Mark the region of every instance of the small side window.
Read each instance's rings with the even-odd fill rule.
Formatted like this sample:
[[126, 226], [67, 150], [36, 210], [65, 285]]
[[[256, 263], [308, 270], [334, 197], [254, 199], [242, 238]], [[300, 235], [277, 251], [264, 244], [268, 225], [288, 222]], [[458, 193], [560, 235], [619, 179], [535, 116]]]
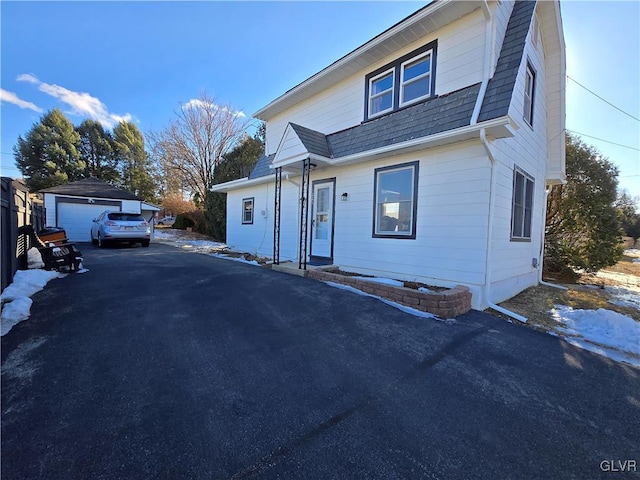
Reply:
[[524, 104], [523, 115], [525, 121], [533, 128], [534, 101], [535, 89], [535, 72], [529, 63], [527, 63], [525, 78]]
[[534, 184], [533, 178], [517, 167], [514, 169], [512, 209], [511, 241], [531, 241], [532, 216], [533, 206]]
[[254, 197], [250, 198], [246, 198], [242, 200], [242, 224], [253, 224], [254, 206]]

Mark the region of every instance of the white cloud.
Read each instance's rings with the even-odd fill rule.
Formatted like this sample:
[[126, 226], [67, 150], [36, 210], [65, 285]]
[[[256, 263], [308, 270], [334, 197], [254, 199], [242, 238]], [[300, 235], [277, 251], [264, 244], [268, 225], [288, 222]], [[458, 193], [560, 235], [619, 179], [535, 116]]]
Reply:
[[[222, 108], [214, 103], [206, 102], [200, 99], [192, 99], [183, 105], [183, 107], [188, 109], [193, 108], [212, 108], [216, 110]], [[243, 111], [237, 111], [231, 112], [227, 106], [223, 106], [222, 111], [226, 112], [230, 112], [232, 115], [237, 117], [242, 118], [246, 116]]]
[[0, 89], [0, 99], [1, 101], [13, 104], [23, 109], [30, 109], [41, 114], [44, 110], [31, 102], [26, 101], [19, 98], [15, 93]]
[[31, 74], [23, 74], [18, 76], [16, 80], [31, 83], [37, 85], [40, 91], [60, 100], [71, 107], [70, 113], [79, 116], [92, 118], [107, 127], [112, 129], [119, 121], [128, 121], [132, 120], [131, 114], [120, 115], [109, 112], [105, 104], [99, 99], [85, 92], [77, 92], [58, 85], [42, 82], [38, 78]]

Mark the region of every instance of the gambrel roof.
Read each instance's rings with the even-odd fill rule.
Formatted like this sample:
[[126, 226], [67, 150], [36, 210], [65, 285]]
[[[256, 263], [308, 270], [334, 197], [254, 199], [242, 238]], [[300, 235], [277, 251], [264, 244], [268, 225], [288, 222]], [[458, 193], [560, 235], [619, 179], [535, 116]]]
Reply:
[[522, 62], [526, 38], [528, 33], [536, 2], [528, 0], [518, 0], [515, 4], [509, 21], [494, 75], [489, 81], [478, 120], [480, 122], [503, 116], [507, 114], [511, 100], [519, 67]]
[[[365, 122], [341, 131], [325, 134], [294, 123], [289, 124], [301, 144], [308, 153], [328, 159], [335, 159], [442, 133], [471, 125], [473, 114], [481, 88], [479, 83], [447, 94], [438, 96]], [[536, 0], [516, 0], [509, 20], [493, 77], [489, 80], [484, 96], [477, 121], [484, 122], [504, 117], [508, 114], [520, 65], [522, 64], [526, 39], [536, 5]], [[269, 165], [277, 156], [277, 152], [269, 156], [263, 156], [248, 179], [258, 178], [269, 174]], [[417, 13], [426, 11], [422, 9]]]

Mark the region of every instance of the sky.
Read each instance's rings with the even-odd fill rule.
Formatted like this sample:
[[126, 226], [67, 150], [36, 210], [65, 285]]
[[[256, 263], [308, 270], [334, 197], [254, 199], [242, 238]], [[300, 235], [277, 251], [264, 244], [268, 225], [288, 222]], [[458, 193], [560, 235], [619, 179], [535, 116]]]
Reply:
[[[0, 109], [2, 176], [17, 176], [12, 150], [19, 135], [24, 136], [46, 111], [58, 107], [77, 125], [87, 118], [97, 119], [109, 127], [123, 119], [135, 122], [143, 133], [163, 129], [174, 116], [178, 107], [205, 92], [249, 117], [278, 96], [428, 3], [423, 1], [369, 2], [23, 2], [1, 1], [0, 6], [0, 55], [2, 99]], [[640, 198], [640, 120], [640, 53], [640, 1], [567, 1], [561, 3], [567, 58], [567, 129], [578, 133], [618, 167], [620, 187]], [[624, 113], [595, 96], [604, 98]]]

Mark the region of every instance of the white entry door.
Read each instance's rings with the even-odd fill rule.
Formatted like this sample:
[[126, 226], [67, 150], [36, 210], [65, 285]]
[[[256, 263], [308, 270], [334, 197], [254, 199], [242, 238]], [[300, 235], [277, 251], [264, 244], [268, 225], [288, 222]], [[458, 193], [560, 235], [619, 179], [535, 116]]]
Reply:
[[332, 257], [334, 198], [334, 182], [330, 181], [331, 182], [315, 183], [313, 187], [313, 196], [312, 236], [311, 255], [313, 256], [329, 258]]

